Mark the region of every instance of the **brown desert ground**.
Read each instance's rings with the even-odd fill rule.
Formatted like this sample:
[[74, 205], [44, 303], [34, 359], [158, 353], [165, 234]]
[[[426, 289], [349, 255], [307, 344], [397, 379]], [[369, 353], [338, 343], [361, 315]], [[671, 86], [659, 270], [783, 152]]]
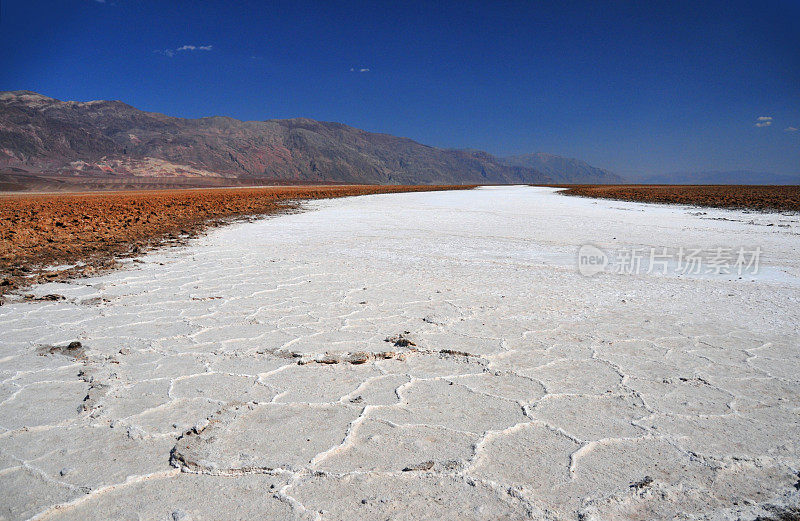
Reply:
[[631, 201], [658, 203], [680, 204], [727, 208], [788, 211], [800, 211], [800, 186], [756, 185], [560, 185], [568, 189], [562, 193], [570, 195]]
[[306, 181], [259, 178], [188, 177], [131, 176], [121, 175], [93, 176], [62, 176], [10, 171], [0, 169], [0, 192], [23, 192], [32, 193], [116, 191], [127, 190], [162, 190], [200, 188], [258, 187], [291, 186], [353, 185], [353, 183], [339, 182], [332, 180]]
[[466, 189], [472, 186], [430, 186], [326, 185], [322, 186], [289, 186], [277, 187], [156, 190], [94, 193], [24, 194], [0, 194], [0, 295], [36, 282], [80, 276], [116, 266], [116, 258], [133, 255], [156, 246], [178, 244], [212, 226], [233, 218], [270, 214], [297, 208], [299, 201], [306, 200], [386, 193]]

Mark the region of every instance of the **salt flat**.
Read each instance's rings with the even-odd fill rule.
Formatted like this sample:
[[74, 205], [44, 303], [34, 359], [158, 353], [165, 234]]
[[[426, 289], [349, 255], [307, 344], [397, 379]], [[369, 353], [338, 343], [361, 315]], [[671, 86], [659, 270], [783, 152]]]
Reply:
[[[466, 191], [381, 195], [313, 202], [304, 212], [222, 227], [184, 247], [151, 254], [111, 275], [35, 287], [36, 295], [61, 294], [64, 301], [9, 303], [0, 312], [0, 519], [376, 519], [750, 519], [775, 516], [800, 506], [800, 217], [572, 198], [547, 188], [501, 187]], [[605, 251], [761, 247], [760, 269], [746, 273], [604, 272], [591, 277], [578, 274], [575, 255], [584, 243]], [[78, 340], [82, 349], [57, 349]]]

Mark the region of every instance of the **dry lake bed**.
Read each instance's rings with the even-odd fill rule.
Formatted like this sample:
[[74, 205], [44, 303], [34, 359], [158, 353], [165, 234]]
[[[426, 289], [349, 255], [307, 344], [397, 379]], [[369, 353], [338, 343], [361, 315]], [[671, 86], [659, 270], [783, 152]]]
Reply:
[[467, 520], [770, 519], [799, 515], [800, 482], [800, 216], [575, 198], [549, 188], [503, 187], [464, 191], [378, 195], [309, 202], [306, 211], [218, 228], [187, 246], [151, 253], [109, 275], [35, 286], [33, 294], [55, 300], [13, 300], [0, 308], [0, 519], [110, 520], [318, 519], [322, 520], [449, 519]]

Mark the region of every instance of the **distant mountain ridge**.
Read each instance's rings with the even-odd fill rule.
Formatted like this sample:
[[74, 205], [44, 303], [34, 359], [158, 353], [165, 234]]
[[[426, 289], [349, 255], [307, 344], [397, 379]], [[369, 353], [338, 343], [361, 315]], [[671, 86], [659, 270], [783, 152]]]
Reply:
[[611, 184], [617, 184], [625, 182], [624, 178], [610, 171], [590, 165], [584, 161], [545, 153], [534, 153], [530, 154], [506, 157], [501, 160], [508, 165], [531, 168], [564, 183]]
[[118, 101], [64, 102], [29, 91], [0, 92], [0, 167], [6, 172], [44, 174], [62, 176], [123, 176], [252, 178], [304, 182], [318, 181], [391, 184], [446, 184], [547, 183], [555, 180], [532, 169], [506, 165], [487, 153], [441, 149], [420, 144], [410, 139], [368, 132], [337, 123], [322, 122], [304, 118], [245, 122], [226, 117], [186, 119], [142, 111]]
[[644, 176], [636, 182], [647, 184], [699, 184], [740, 185], [800, 185], [800, 175], [775, 174], [775, 173], [744, 170], [735, 171], [715, 171], [681, 172]]
[[30, 91], [0, 92], [0, 173], [7, 175], [40, 174], [59, 177], [125, 176], [152, 177], [278, 180], [285, 182], [338, 182], [392, 184], [481, 184], [595, 182], [571, 172], [564, 175], [553, 167], [546, 172], [524, 164], [515, 164], [481, 151], [443, 149], [421, 144], [410, 139], [365, 131], [342, 124], [299, 118], [285, 120], [243, 121], [221, 116], [192, 119], [179, 118], [139, 110], [120, 101], [61, 101]]

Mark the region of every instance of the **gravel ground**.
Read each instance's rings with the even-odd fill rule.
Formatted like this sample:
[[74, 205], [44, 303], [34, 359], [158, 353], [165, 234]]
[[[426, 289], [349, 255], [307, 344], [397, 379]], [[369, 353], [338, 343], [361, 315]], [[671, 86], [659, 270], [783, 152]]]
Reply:
[[724, 185], [582, 185], [567, 187], [565, 194], [590, 197], [632, 201], [691, 205], [727, 208], [776, 211], [800, 212], [800, 186]]

